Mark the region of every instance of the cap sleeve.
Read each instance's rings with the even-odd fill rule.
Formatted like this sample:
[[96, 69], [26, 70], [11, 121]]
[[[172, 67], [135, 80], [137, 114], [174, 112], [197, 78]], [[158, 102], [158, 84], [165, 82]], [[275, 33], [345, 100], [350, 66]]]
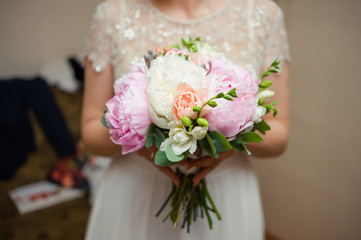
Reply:
[[273, 22], [269, 36], [266, 46], [263, 64], [263, 67], [267, 67], [276, 59], [281, 60], [281, 62], [286, 61], [290, 62], [291, 58], [289, 50], [289, 45], [287, 33], [285, 26], [284, 17], [282, 10], [274, 3], [275, 8]]
[[96, 10], [93, 16], [91, 23], [89, 35], [86, 42], [86, 50], [88, 59], [92, 61], [92, 65], [95, 71], [100, 72], [103, 70], [110, 61], [110, 37], [107, 30], [109, 27], [109, 20], [108, 22], [109, 15], [107, 14], [108, 4], [107, 2], [103, 2], [97, 6]]

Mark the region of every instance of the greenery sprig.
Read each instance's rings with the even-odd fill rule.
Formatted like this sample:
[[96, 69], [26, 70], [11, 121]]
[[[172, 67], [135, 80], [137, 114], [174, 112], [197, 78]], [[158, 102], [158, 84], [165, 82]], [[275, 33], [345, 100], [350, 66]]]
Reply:
[[196, 106], [193, 107], [193, 111], [198, 113], [197, 116], [197, 120], [199, 117], [201, 112], [206, 105], [207, 105], [213, 108], [219, 105], [214, 101], [212, 100], [223, 98], [229, 101], [233, 101], [233, 98], [238, 98], [238, 96], [236, 93], [236, 88], [234, 88], [227, 92], [226, 94], [222, 92], [217, 94], [216, 96], [210, 99], [200, 107]]
[[181, 39], [183, 46], [183, 47], [187, 48], [188, 51], [192, 53], [198, 52], [198, 47], [197, 42], [201, 42], [200, 37], [195, 38], [194, 41], [190, 36], [188, 41], [187, 41], [183, 38]]
[[262, 74], [261, 79], [262, 79], [269, 76], [270, 74], [274, 73], [278, 73], [280, 69], [279, 65], [281, 61], [276, 59], [277, 60], [274, 60], [269, 68]]

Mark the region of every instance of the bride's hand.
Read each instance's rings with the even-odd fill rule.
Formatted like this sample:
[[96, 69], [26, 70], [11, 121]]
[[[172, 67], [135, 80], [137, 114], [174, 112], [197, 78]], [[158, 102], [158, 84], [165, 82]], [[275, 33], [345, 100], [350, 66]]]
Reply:
[[179, 187], [180, 185], [180, 180], [178, 176], [171, 168], [167, 167], [163, 167], [157, 166], [154, 162], [154, 157], [157, 151], [157, 147], [153, 146], [152, 147], [136, 151], [136, 154], [143, 157], [149, 161], [156, 167], [171, 179], [176, 186]]
[[226, 159], [238, 153], [234, 150], [230, 150], [230, 151], [222, 153], [219, 153], [219, 157], [218, 158], [214, 158], [209, 156], [202, 157], [198, 159], [191, 161], [187, 162], [187, 168], [189, 169], [193, 167], [200, 168], [193, 178], [193, 185], [195, 186], [209, 173], [213, 170], [222, 162]]

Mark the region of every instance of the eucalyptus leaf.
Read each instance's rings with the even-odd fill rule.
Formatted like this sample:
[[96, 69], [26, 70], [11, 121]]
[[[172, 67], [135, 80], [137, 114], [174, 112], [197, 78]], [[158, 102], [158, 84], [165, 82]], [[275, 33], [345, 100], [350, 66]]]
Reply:
[[154, 142], [155, 146], [159, 149], [159, 148], [161, 144], [165, 139], [164, 135], [163, 134], [159, 128], [155, 126], [154, 130], [153, 128], [154, 138]]
[[106, 110], [105, 109], [101, 119], [101, 122], [103, 125], [104, 126], [107, 128], [110, 128], [107, 123], [106, 119], [105, 118], [105, 114], [109, 111]]
[[157, 166], [171, 166], [175, 164], [174, 162], [169, 161], [166, 155], [166, 153], [159, 150], [158, 150], [156, 154], [155, 153], [154, 161]]
[[153, 130], [155, 127], [154, 123], [153, 125], [152, 123], [150, 126], [149, 124], [149, 128], [148, 126], [145, 142], [145, 147], [148, 148], [152, 146], [154, 141], [154, 135]]
[[[243, 151], [243, 150], [247, 152], [248, 155], [251, 155], [251, 153], [246, 146], [246, 144], [242, 139], [242, 138], [238, 136], [234, 141], [238, 146], [238, 147], [242, 149], [240, 150]], [[242, 147], [239, 146], [240, 144]]]
[[216, 149], [213, 142], [211, 137], [210, 137], [208, 133], [207, 132], [206, 137], [207, 141], [209, 145], [210, 146], [212, 151], [212, 155], [215, 155], [216, 151]]
[[178, 162], [184, 159], [184, 154], [176, 155], [173, 150], [171, 145], [168, 145], [165, 152], [166, 154], [167, 159], [172, 162]]
[[219, 152], [225, 152], [231, 150], [232, 148], [231, 144], [227, 141], [227, 140], [220, 132], [214, 131], [208, 133], [213, 142], [215, 147], [218, 153]]
[[198, 140], [199, 147], [204, 151], [210, 156], [214, 157], [216, 156], [213, 152], [213, 151], [206, 138], [202, 138], [204, 139]]
[[241, 142], [236, 140], [232, 140], [234, 141], [230, 141], [230, 143], [233, 149], [234, 149], [239, 152], [245, 151], [245, 149]]
[[263, 140], [261, 136], [254, 132], [246, 132], [248, 133], [243, 133], [239, 135], [240, 139], [244, 142], [251, 142], [255, 143], [259, 142], [263, 142]]
[[259, 131], [260, 133], [264, 134], [271, 129], [269, 125], [263, 120], [260, 122], [255, 124], [255, 125], [254, 129]]

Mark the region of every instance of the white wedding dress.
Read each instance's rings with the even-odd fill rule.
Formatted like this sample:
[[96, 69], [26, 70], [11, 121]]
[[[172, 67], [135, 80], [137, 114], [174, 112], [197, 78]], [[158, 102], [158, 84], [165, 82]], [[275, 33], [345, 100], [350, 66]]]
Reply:
[[[193, 223], [189, 234], [183, 229], [172, 230], [171, 221], [162, 222], [163, 217], [169, 210], [165, 209], [162, 216], [156, 219], [155, 214], [165, 200], [171, 189], [171, 181], [161, 172], [141, 157], [133, 153], [113, 160], [97, 192], [88, 224], [86, 236], [86, 240], [160, 240], [165, 239], [220, 240], [259, 240], [264, 239], [264, 222], [257, 180], [245, 155], [239, 154], [225, 161], [206, 177], [210, 193], [222, 216], [221, 222], [214, 217], [213, 231], [209, 229], [207, 219], [199, 219]], [[185, 21], [174, 19], [162, 13], [148, 0], [107, 0], [99, 5], [95, 12], [88, 42], [88, 57], [93, 63], [94, 69], [100, 73], [109, 62], [113, 66], [115, 80], [127, 72], [132, 62], [139, 61], [148, 49], [179, 43], [181, 37], [200, 37], [218, 48], [227, 58], [240, 65], [252, 66], [257, 75], [275, 59], [289, 60], [288, 43], [282, 13], [278, 6], [270, 0], [230, 0], [219, 10], [199, 20]]]

